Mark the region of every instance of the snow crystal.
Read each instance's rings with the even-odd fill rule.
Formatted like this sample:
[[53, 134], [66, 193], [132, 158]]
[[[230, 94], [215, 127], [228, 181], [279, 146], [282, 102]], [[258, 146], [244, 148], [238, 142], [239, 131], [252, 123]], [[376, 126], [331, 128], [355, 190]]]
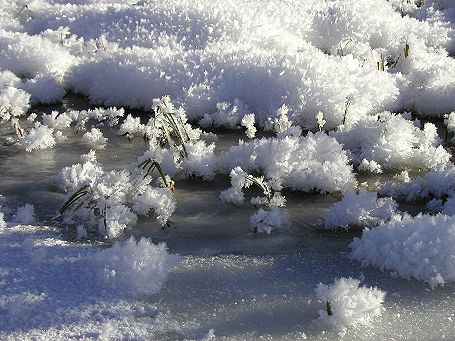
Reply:
[[255, 126], [254, 125], [255, 121], [255, 117], [254, 114], [246, 114], [242, 119], [240, 124], [246, 128], [246, 134], [248, 138], [253, 139], [255, 136], [257, 130]]
[[349, 192], [345, 195], [341, 201], [334, 204], [324, 216], [324, 228], [333, 230], [342, 228], [347, 229], [350, 227], [372, 227], [389, 221], [398, 208], [398, 204], [391, 198], [378, 198], [376, 193], [365, 191], [360, 191], [359, 193]]
[[60, 113], [57, 111], [53, 111], [49, 114], [43, 114], [42, 117], [43, 123], [49, 127], [58, 130], [63, 130], [69, 128], [72, 122], [73, 122], [73, 118], [69, 115], [66, 113]]
[[19, 145], [28, 152], [35, 150], [39, 150], [51, 148], [55, 145], [56, 141], [53, 135], [54, 129], [49, 127], [45, 125], [42, 125], [38, 122], [36, 122], [34, 127], [29, 130], [24, 136], [20, 137], [19, 141]]
[[8, 120], [12, 117], [16, 117], [22, 115], [26, 113], [30, 106], [30, 96], [27, 92], [22, 89], [22, 82], [20, 78], [16, 76], [10, 71], [4, 71], [0, 70], [0, 119]]
[[135, 198], [133, 208], [133, 210], [139, 214], [143, 215], [147, 215], [150, 209], [152, 209], [157, 217], [158, 222], [163, 226], [166, 224], [176, 208], [176, 201], [169, 188], [156, 188], [148, 187], [145, 192]]
[[421, 214], [415, 217], [397, 215], [390, 222], [370, 230], [365, 228], [361, 238], [355, 238], [351, 245], [352, 251], [349, 257], [359, 261], [364, 265], [374, 265], [383, 270], [389, 270], [403, 278], [413, 278], [427, 282], [432, 287], [455, 281], [455, 217], [441, 214], [434, 216]]
[[191, 141], [185, 144], [185, 148], [187, 153], [186, 157], [182, 160], [182, 167], [186, 174], [194, 176], [200, 177], [205, 180], [211, 179], [215, 176], [216, 162], [215, 153], [214, 155], [215, 144], [213, 143], [206, 145], [205, 141], [201, 140], [196, 141]]
[[369, 161], [367, 159], [363, 159], [359, 165], [358, 168], [359, 171], [367, 171], [373, 173], [378, 173], [378, 174], [383, 172], [381, 165], [377, 163], [377, 162], [373, 160]]
[[[4, 213], [0, 211], [0, 231], [5, 228], [6, 228], [7, 225], [6, 224], [5, 220]], [[1, 205], [0, 208], [1, 210]]]
[[326, 309], [319, 311], [319, 318], [314, 322], [319, 325], [333, 327], [337, 329], [342, 329], [351, 324], [369, 324], [373, 318], [381, 315], [384, 309], [382, 306], [385, 296], [385, 292], [375, 287], [371, 288], [370, 287], [360, 286], [360, 281], [352, 278], [340, 278], [330, 285], [319, 283], [315, 290], [318, 299], [322, 301]]
[[270, 210], [265, 210], [261, 208], [253, 215], [250, 218], [250, 224], [253, 230], [258, 233], [265, 233], [270, 234], [272, 230], [279, 230], [288, 228], [290, 225], [289, 219], [278, 207], [274, 207]]
[[168, 253], [166, 245], [163, 243], [156, 245], [152, 243], [150, 239], [142, 238], [138, 242], [132, 237], [123, 243], [117, 242], [111, 247], [101, 251], [96, 254], [92, 258], [99, 270], [99, 276], [105, 285], [114, 290], [133, 296], [150, 295], [159, 291], [165, 280], [169, 271], [178, 264], [179, 257]]
[[39, 103], [54, 103], [60, 100], [66, 93], [62, 86], [57, 82], [55, 78], [47, 76], [38, 75], [34, 78], [26, 81], [23, 86], [24, 90], [31, 94], [32, 101]]
[[82, 143], [83, 143], [95, 149], [104, 149], [108, 139], [104, 137], [102, 131], [96, 128], [92, 128], [90, 131], [85, 133], [82, 138]]
[[68, 167], [62, 169], [57, 177], [57, 181], [60, 187], [66, 190], [73, 191], [85, 185], [94, 183], [95, 179], [103, 172], [101, 165], [97, 162], [95, 152], [96, 151], [92, 150], [87, 154], [81, 155], [81, 162]]
[[333, 138], [323, 133], [309, 134], [305, 137], [286, 137], [282, 139], [268, 138], [256, 139], [250, 142], [231, 147], [229, 151], [224, 154], [221, 164], [221, 170], [225, 172], [230, 170], [239, 165], [248, 173], [259, 172], [269, 179], [274, 180], [277, 187], [283, 186], [292, 189], [306, 191], [334, 192], [338, 191], [345, 192], [356, 186], [356, 181], [351, 167], [348, 163], [348, 159], [340, 144]]
[[35, 212], [34, 206], [31, 204], [26, 203], [24, 206], [18, 207], [17, 212], [13, 220], [14, 223], [26, 225], [31, 225], [36, 223]]

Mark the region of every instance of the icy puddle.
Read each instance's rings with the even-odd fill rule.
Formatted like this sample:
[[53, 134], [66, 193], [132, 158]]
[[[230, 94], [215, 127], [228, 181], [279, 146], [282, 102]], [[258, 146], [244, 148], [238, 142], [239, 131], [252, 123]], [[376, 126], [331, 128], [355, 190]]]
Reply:
[[[12, 146], [0, 146], [1, 192], [4, 197], [6, 216], [11, 217], [18, 206], [29, 203], [35, 206], [37, 221], [42, 225], [57, 226], [56, 231], [18, 227], [1, 241], [6, 262], [0, 266], [2, 296], [0, 310], [0, 335], [2, 339], [37, 338], [188, 340], [192, 339], [243, 340], [330, 340], [342, 338], [349, 340], [451, 340], [455, 338], [454, 286], [449, 284], [431, 291], [426, 283], [395, 278], [372, 267], [362, 268], [359, 263], [348, 261], [349, 244], [359, 232], [332, 232], [319, 229], [321, 218], [333, 203], [340, 200], [340, 196], [285, 191], [287, 205], [284, 209], [292, 221], [290, 230], [257, 235], [251, 232], [248, 219], [256, 210], [249, 205], [237, 207], [220, 202], [219, 193], [229, 187], [229, 176], [218, 175], [211, 181], [177, 178], [175, 195], [178, 207], [171, 218], [171, 226], [162, 229], [154, 218], [139, 218], [137, 226], [122, 237], [150, 237], [154, 243], [166, 242], [170, 253], [183, 257], [176, 268], [172, 270], [160, 291], [139, 299], [120, 299], [105, 289], [95, 296], [90, 296], [91, 267], [83, 263], [99, 250], [98, 246], [83, 245], [70, 241], [75, 235], [65, 231], [61, 221], [52, 220], [66, 196], [53, 185], [52, 179], [64, 167], [78, 162], [80, 155], [90, 150], [79, 143], [80, 136], [74, 135], [53, 149], [25, 153]], [[325, 307], [315, 296], [314, 289], [319, 282], [329, 284], [341, 277], [359, 278], [368, 286], [375, 286], [387, 292], [384, 304], [385, 311], [368, 326], [356, 325], [341, 329], [323, 328], [313, 322]], [[129, 142], [114, 131], [101, 127], [109, 142], [106, 148], [97, 152], [98, 159], [106, 169], [123, 169], [148, 147], [142, 139], [136, 138]], [[224, 152], [244, 136], [243, 132], [217, 131], [216, 153]], [[368, 187], [391, 178], [392, 174], [358, 177]], [[85, 101], [68, 97], [62, 107], [82, 109], [88, 106]], [[401, 207], [415, 214], [424, 207], [407, 204]], [[2, 139], [10, 133], [9, 125], [1, 124]], [[259, 191], [251, 189], [247, 195], [260, 195]], [[48, 111], [63, 108], [57, 107], [38, 108]], [[64, 232], [62, 241], [59, 237], [59, 231]]]

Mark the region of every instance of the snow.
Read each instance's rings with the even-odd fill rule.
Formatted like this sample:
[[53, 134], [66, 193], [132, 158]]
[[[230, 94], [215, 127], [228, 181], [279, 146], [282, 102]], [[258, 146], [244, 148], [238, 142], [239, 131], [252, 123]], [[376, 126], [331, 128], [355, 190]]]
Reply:
[[359, 280], [351, 278], [340, 278], [330, 285], [319, 283], [315, 290], [318, 299], [324, 304], [326, 309], [319, 311], [319, 318], [314, 322], [319, 325], [327, 325], [337, 329], [342, 329], [351, 324], [369, 324], [373, 318], [381, 315], [383, 310], [382, 304], [384, 301], [386, 293], [376, 287], [372, 288], [361, 286]]
[[337, 192], [335, 191], [346, 192], [353, 189], [357, 185], [352, 168], [348, 163], [348, 158], [341, 146], [335, 139], [323, 133], [309, 134], [303, 137], [267, 138], [256, 139], [251, 142], [240, 141], [238, 145], [232, 147], [228, 152], [224, 154], [221, 166], [221, 170], [225, 172], [237, 166], [248, 172], [259, 172], [269, 179], [273, 180], [277, 190], [281, 187], [304, 191]]
[[[0, 339], [67, 339], [274, 340], [313, 339], [318, 340], [453, 339], [453, 250], [452, 221], [455, 210], [455, 167], [452, 160], [455, 125], [455, 6], [452, 1], [350, 0], [269, 1], [259, 0], [142, 1], [0, 0], [0, 191], [3, 195], [0, 217]], [[361, 263], [346, 261], [347, 254]]]
[[[168, 253], [164, 244], [154, 245], [147, 238], [137, 242], [132, 239], [104, 250], [89, 244], [74, 244], [61, 240], [53, 228], [42, 226], [17, 225], [8, 229], [0, 235], [2, 283], [2, 293], [0, 297], [0, 336], [2, 340], [32, 339], [49, 339], [64, 340], [79, 335], [83, 338], [113, 339], [120, 338], [134, 338], [144, 340], [150, 335], [151, 327], [158, 335], [160, 330], [165, 330], [165, 324], [160, 321], [163, 317], [154, 307], [143, 300], [132, 301], [129, 297], [138, 295], [147, 296], [159, 290], [166, 279], [168, 273], [176, 264], [178, 257]], [[37, 253], [42, 255], [41, 261], [36, 261]], [[112, 275], [107, 278], [106, 270]], [[6, 285], [15, 282], [14, 286]]]
[[398, 215], [390, 222], [370, 230], [364, 230], [361, 238], [355, 238], [351, 245], [352, 251], [350, 257], [359, 261], [364, 265], [374, 265], [383, 270], [390, 270], [392, 275], [408, 278], [412, 277], [427, 282], [432, 288], [455, 280], [454, 266], [455, 254], [454, 246], [455, 232], [455, 217], [441, 214], [434, 216], [421, 214], [414, 218], [408, 215]]
[[397, 211], [398, 205], [392, 198], [377, 198], [377, 194], [363, 190], [362, 189], [358, 194], [349, 191], [340, 202], [335, 203], [325, 215], [323, 219], [324, 221], [324, 228], [333, 230], [338, 229], [346, 229], [354, 227], [373, 227], [388, 222]]
[[114, 291], [119, 291], [126, 295], [150, 295], [159, 291], [165, 280], [169, 271], [178, 263], [180, 257], [173, 255], [169, 255], [165, 244], [154, 245], [149, 239], [143, 238], [137, 241], [132, 237], [122, 245], [118, 243], [107, 249], [98, 252], [92, 259], [96, 268], [100, 269], [99, 276], [102, 282], [110, 289]]
[[105, 148], [106, 142], [107, 144], [108, 139], [104, 137], [102, 132], [101, 130], [96, 128], [92, 128], [89, 132], [86, 132], [83, 136], [81, 141], [85, 144], [92, 148], [97, 149], [101, 149]]
[[17, 212], [14, 218], [14, 223], [28, 225], [33, 224], [36, 222], [34, 205], [29, 204], [25, 204], [24, 206], [18, 207]]

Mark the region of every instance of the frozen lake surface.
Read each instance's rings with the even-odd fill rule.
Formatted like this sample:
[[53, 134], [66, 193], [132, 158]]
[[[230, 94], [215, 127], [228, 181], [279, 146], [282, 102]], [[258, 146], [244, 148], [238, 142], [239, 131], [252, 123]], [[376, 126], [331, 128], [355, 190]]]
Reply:
[[[349, 243], [361, 232], [333, 232], [321, 230], [319, 220], [334, 202], [340, 200], [340, 196], [285, 191], [287, 202], [285, 212], [291, 217], [292, 227], [287, 231], [273, 232], [269, 235], [256, 235], [250, 232], [249, 217], [255, 212], [253, 207], [236, 207], [223, 204], [218, 197], [220, 192], [229, 186], [229, 176], [218, 175], [211, 181], [176, 178], [176, 192], [177, 208], [171, 219], [171, 226], [162, 230], [154, 218], [140, 218], [137, 226], [122, 237], [150, 237], [154, 243], [166, 242], [170, 252], [183, 257], [158, 293], [137, 299], [125, 299], [130, 310], [121, 315], [122, 306], [113, 312], [115, 304], [102, 308], [85, 327], [73, 327], [67, 320], [55, 318], [63, 308], [53, 303], [38, 303], [19, 310], [20, 314], [12, 314], [6, 300], [0, 310], [0, 335], [2, 339], [26, 337], [45, 337], [128, 339], [142, 337], [157, 340], [211, 339], [213, 335], [216, 340], [330, 340], [342, 338], [348, 340], [453, 340], [455, 336], [455, 288], [452, 283], [431, 291], [427, 284], [413, 280], [402, 280], [372, 267], [362, 268], [359, 263], [348, 261]], [[59, 233], [63, 232], [63, 241], [48, 245], [47, 255], [58, 253], [59, 243], [71, 258], [102, 246], [85, 246], [73, 241], [74, 236], [65, 232], [64, 225], [52, 219], [66, 197], [52, 185], [52, 180], [62, 168], [78, 162], [80, 155], [90, 150], [79, 143], [80, 136], [74, 135], [53, 149], [24, 153], [15, 146], [0, 146], [0, 192], [4, 197], [4, 211], [11, 217], [17, 207], [29, 202], [34, 205], [39, 224], [58, 227], [50, 231], [32, 231], [28, 234], [8, 235], [13, 244], [23, 245], [25, 239], [42, 240], [60, 240]], [[314, 289], [319, 282], [329, 284], [337, 277], [363, 278], [364, 284], [377, 287], [387, 292], [383, 314], [367, 326], [350, 326], [343, 332], [322, 329], [312, 323], [324, 305], [315, 298]], [[13, 252], [0, 262], [1, 285], [10, 296], [24, 291], [36, 294], [41, 290], [51, 299], [64, 302], [71, 291], [66, 292], [57, 285], [46, 285], [55, 275], [51, 270], [35, 270], [31, 264], [13, 275], [15, 267], [5, 262], [16, 259]], [[106, 169], [123, 169], [145, 151], [148, 145], [139, 138], [129, 141], [106, 128], [101, 128], [110, 141], [106, 148], [97, 152], [98, 159]], [[219, 130], [216, 153], [223, 152], [245, 135], [241, 132]], [[70, 96], [63, 99], [63, 105], [35, 108], [36, 112], [74, 108], [81, 110], [90, 107], [85, 100]], [[363, 176], [357, 180], [372, 187], [391, 178], [394, 173], [378, 176]], [[424, 206], [406, 204], [401, 207], [415, 214]], [[11, 132], [9, 124], [1, 123], [0, 132], [3, 139]], [[100, 304], [94, 299], [81, 300], [80, 305]], [[74, 322], [92, 319], [74, 313]], [[4, 282], [17, 278], [17, 286]], [[0, 241], [6, 251], [7, 239]], [[138, 329], [141, 333], [124, 332]], [[68, 272], [68, 281], [75, 275]], [[53, 264], [39, 264], [53, 268]]]

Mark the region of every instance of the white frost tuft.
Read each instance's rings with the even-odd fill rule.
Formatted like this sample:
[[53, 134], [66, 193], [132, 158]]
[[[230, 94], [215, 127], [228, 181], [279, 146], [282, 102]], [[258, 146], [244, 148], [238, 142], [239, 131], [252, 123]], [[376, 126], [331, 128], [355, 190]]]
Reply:
[[[314, 322], [319, 325], [332, 327], [336, 329], [342, 329], [351, 324], [366, 324], [370, 323], [371, 319], [382, 314], [383, 309], [382, 305], [385, 297], [385, 292], [375, 287], [371, 288], [362, 286], [360, 288], [360, 281], [352, 278], [339, 278], [331, 285], [327, 285], [319, 283], [315, 290], [318, 299], [322, 301], [326, 309], [319, 311], [319, 318]], [[329, 315], [327, 309], [330, 306], [331, 315]]]
[[377, 194], [366, 191], [361, 191], [357, 194], [353, 192], [347, 193], [340, 202], [335, 203], [325, 215], [324, 218], [324, 228], [333, 230], [342, 228], [346, 229], [350, 227], [372, 227], [389, 221], [398, 208], [398, 204], [391, 198], [377, 198]]
[[36, 222], [34, 207], [32, 204], [27, 204], [23, 205], [25, 206], [18, 207], [17, 212], [14, 218], [13, 222], [18, 224], [29, 225], [35, 224]]
[[361, 238], [355, 238], [351, 245], [352, 251], [350, 257], [361, 262], [365, 265], [372, 265], [392, 271], [392, 275], [404, 278], [414, 278], [427, 282], [432, 287], [455, 281], [455, 217], [439, 214], [435, 216], [427, 215], [420, 215], [413, 217], [408, 215], [397, 216], [390, 222], [370, 230], [365, 228]]
[[99, 269], [99, 274], [100, 278], [105, 285], [116, 291], [119, 291], [131, 296], [150, 295], [159, 291], [165, 280], [169, 271], [178, 264], [179, 257], [176, 255], [169, 254], [165, 243], [161, 243], [157, 245], [153, 244], [150, 239], [143, 238], [138, 242], [132, 237], [124, 243], [117, 242], [111, 248], [101, 251], [92, 258]]

